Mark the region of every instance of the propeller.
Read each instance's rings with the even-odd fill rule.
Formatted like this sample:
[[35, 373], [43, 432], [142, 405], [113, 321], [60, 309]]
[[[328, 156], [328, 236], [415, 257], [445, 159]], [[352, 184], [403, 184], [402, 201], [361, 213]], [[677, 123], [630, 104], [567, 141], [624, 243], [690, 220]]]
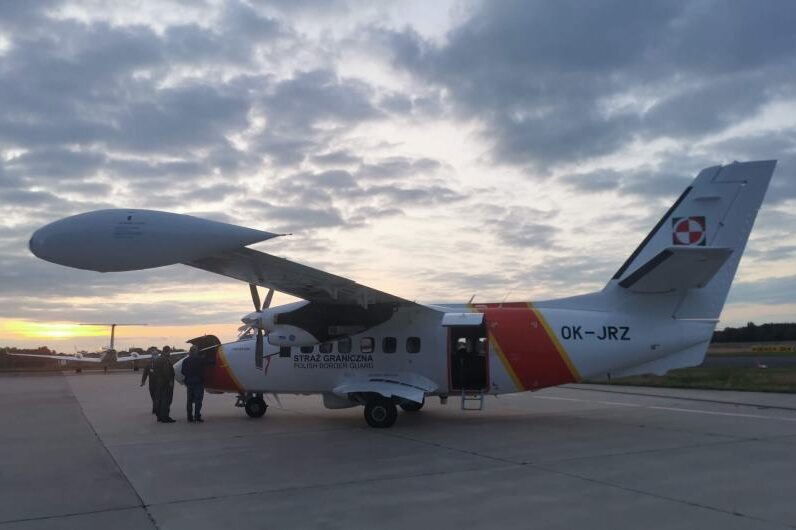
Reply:
[[[246, 326], [239, 328], [242, 332], [241, 335], [256, 327], [257, 330], [255, 356], [255, 364], [258, 370], [263, 368], [264, 336], [261, 319], [259, 317], [255, 319], [244, 319]], [[269, 308], [274, 294], [274, 289], [270, 288], [261, 306], [260, 297], [256, 284], [249, 284], [252, 300], [256, 313], [262, 313], [265, 309]]]

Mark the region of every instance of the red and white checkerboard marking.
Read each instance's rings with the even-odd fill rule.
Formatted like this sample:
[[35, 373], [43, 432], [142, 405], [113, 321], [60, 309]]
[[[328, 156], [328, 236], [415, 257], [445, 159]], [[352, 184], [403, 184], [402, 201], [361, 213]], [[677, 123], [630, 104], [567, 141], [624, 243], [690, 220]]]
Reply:
[[706, 227], [704, 216], [692, 216], [690, 217], [673, 219], [673, 231], [672, 233], [674, 245], [693, 245], [704, 246], [706, 243]]

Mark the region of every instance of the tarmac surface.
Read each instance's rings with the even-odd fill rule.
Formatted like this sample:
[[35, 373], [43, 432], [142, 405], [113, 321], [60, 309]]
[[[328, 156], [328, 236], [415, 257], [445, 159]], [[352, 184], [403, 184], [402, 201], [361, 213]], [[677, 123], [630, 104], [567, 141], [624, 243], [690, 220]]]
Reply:
[[366, 428], [360, 408], [327, 412], [317, 396], [281, 396], [283, 409], [273, 403], [262, 420], [248, 420], [230, 395], [205, 397], [205, 424], [188, 424], [184, 418], [184, 389], [177, 388], [172, 414], [179, 423], [158, 425], [151, 414], [148, 393], [137, 385], [139, 375], [126, 372], [107, 374], [2, 375], [0, 383], [0, 529], [68, 529], [341, 528], [456, 528], [767, 529], [796, 528], [796, 395], [576, 385], [486, 400], [482, 412], [463, 412], [453, 397], [445, 407], [433, 399], [420, 413], [402, 413], [392, 430]]

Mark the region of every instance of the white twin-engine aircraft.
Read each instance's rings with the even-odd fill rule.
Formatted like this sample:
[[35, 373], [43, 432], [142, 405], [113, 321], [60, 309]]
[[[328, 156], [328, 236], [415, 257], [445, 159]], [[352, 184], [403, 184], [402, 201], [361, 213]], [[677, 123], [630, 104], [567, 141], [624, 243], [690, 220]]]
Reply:
[[[117, 209], [89, 212], [53, 222], [33, 234], [29, 248], [38, 257], [61, 265], [103, 272], [137, 270], [180, 263], [248, 282], [256, 310], [243, 318], [243, 334], [236, 342], [222, 344], [212, 335], [190, 340], [206, 354], [206, 387], [211, 391], [236, 393], [249, 416], [258, 417], [265, 413], [264, 393], [321, 394], [328, 409], [363, 405], [366, 422], [373, 427], [390, 427], [396, 420], [398, 406], [407, 411], [418, 411], [428, 396], [462, 395], [462, 408], [482, 409], [484, 396], [535, 390], [597, 376], [663, 373], [675, 368], [701, 364], [777, 161], [757, 161], [704, 168], [600, 292], [542, 302], [425, 305], [404, 299], [328, 273], [246, 247], [279, 235], [168, 212]], [[274, 290], [300, 297], [303, 301], [269, 308]], [[257, 285], [270, 289], [261, 306]]]
[[[115, 323], [107, 324], [103, 323], [101, 324], [80, 324], [87, 326], [110, 326], [111, 330], [110, 341], [109, 347], [103, 349], [95, 355], [90, 355], [84, 351], [78, 352], [73, 355], [33, 354], [27, 353], [7, 353], [7, 355], [17, 357], [26, 357], [51, 360], [56, 360], [61, 366], [72, 362], [77, 368], [77, 372], [81, 371], [80, 365], [96, 364], [104, 366], [106, 370], [113, 363], [133, 363], [133, 368], [137, 369], [135, 362], [151, 359], [152, 355], [147, 353], [139, 353], [135, 351], [125, 352], [117, 352], [114, 347], [115, 345], [115, 328], [121, 326], [144, 326], [147, 324], [123, 324]], [[175, 353], [185, 353], [182, 349]]]

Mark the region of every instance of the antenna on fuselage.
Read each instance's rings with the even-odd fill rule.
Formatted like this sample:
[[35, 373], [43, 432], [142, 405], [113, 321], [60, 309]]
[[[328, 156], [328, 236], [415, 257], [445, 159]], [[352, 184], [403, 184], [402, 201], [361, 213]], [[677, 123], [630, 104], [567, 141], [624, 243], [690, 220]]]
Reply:
[[513, 290], [508, 291], [501, 302], [501, 305], [505, 304], [505, 303], [509, 296], [513, 293], [515, 289], [511, 289]]

